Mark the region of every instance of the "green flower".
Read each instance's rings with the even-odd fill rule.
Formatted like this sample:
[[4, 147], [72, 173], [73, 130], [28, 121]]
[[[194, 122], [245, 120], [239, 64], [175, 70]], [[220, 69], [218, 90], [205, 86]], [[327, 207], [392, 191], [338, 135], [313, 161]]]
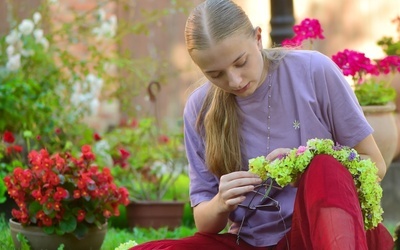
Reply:
[[355, 149], [340, 145], [335, 145], [333, 141], [329, 139], [319, 139], [315, 138], [307, 141], [307, 145], [292, 149], [282, 158], [278, 158], [270, 162], [266, 160], [263, 156], [257, 157], [249, 160], [249, 171], [258, 175], [264, 180], [269, 177], [275, 180], [282, 187], [287, 185], [297, 179], [298, 176], [303, 173], [310, 163], [314, 156], [321, 154], [327, 154], [332, 156], [348, 169], [352, 176], [356, 187], [361, 208], [364, 220], [364, 226], [367, 230], [376, 227], [382, 220], [383, 211], [380, 204], [382, 196], [382, 189], [377, 180], [377, 169], [374, 163], [369, 159], [362, 159]]

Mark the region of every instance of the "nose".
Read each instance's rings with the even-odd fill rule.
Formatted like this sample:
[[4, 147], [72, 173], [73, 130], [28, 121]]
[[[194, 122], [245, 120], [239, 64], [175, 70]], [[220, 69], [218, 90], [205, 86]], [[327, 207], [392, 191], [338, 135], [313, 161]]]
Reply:
[[228, 79], [229, 85], [231, 88], [238, 89], [240, 88], [240, 85], [242, 81], [242, 78], [239, 72], [231, 71], [229, 72], [228, 73]]

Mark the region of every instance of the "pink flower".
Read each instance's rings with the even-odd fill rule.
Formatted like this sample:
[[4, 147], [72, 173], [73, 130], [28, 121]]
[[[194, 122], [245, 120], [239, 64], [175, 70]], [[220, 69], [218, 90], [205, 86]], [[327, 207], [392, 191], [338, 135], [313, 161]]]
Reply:
[[296, 152], [296, 155], [300, 155], [304, 153], [307, 149], [307, 147], [305, 146], [299, 146]]

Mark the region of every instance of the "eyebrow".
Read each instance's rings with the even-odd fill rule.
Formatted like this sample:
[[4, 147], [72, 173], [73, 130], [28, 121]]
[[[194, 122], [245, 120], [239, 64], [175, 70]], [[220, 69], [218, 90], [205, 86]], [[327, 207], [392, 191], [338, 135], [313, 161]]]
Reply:
[[[244, 52], [238, 56], [233, 62], [234, 63], [241, 59], [245, 54], [247, 52]], [[205, 71], [206, 74], [207, 72], [207, 74], [220, 71], [221, 70], [211, 70], [209, 71]]]

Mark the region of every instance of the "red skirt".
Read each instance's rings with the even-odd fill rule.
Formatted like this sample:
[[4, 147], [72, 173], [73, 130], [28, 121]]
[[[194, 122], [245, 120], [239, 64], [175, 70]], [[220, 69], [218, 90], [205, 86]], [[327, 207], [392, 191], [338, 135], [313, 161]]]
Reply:
[[362, 250], [392, 250], [394, 243], [393, 238], [382, 224], [373, 229], [365, 231], [362, 214], [353, 178], [347, 169], [331, 156], [327, 155], [317, 155], [312, 161], [300, 179], [295, 202], [291, 229], [284, 238], [280, 240], [276, 246], [264, 247], [255, 247], [242, 242], [237, 246], [236, 235], [227, 233], [223, 234], [215, 234], [197, 233], [192, 236], [180, 239], [167, 239], [148, 242], [132, 248], [132, 250], [153, 250], [162, 249], [175, 250], [204, 249], [208, 250], [259, 249], [284, 250], [288, 249], [301, 250], [319, 249]]

